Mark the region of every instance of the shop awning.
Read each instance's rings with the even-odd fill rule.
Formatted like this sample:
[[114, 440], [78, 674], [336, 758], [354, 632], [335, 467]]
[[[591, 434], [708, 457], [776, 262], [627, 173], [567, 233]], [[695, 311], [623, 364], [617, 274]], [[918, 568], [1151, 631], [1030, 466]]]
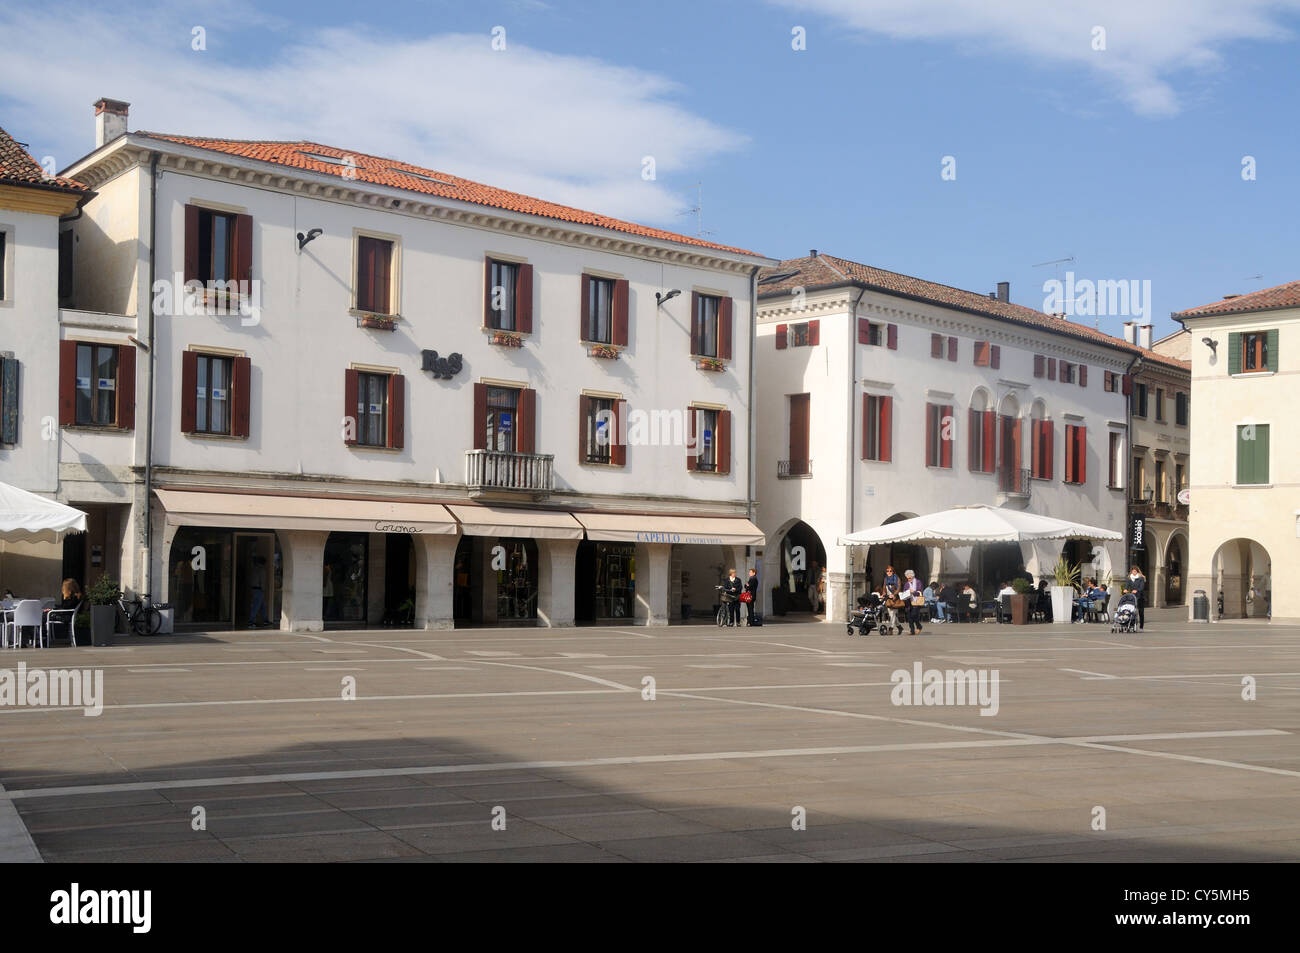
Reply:
[[749, 520], [742, 517], [722, 517], [608, 514], [582, 512], [573, 514], [586, 530], [587, 538], [592, 540], [655, 543], [734, 545], [763, 545], [765, 538], [761, 530]]
[[414, 535], [455, 535], [458, 525], [442, 504], [423, 502], [400, 502], [322, 497], [290, 496], [156, 489], [155, 493], [164, 508], [168, 525], [213, 526], [256, 529], [290, 529], [334, 531], [402, 533]]
[[513, 537], [563, 539], [582, 539], [583, 528], [568, 512], [485, 506], [448, 504], [447, 508], [461, 524], [464, 535], [496, 537]]

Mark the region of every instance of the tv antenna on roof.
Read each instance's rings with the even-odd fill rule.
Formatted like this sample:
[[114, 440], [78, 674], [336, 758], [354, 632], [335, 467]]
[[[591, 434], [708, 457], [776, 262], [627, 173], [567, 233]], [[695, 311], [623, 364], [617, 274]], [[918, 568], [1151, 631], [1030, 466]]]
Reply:
[[697, 192], [696, 203], [690, 208], [684, 210], [678, 214], [685, 215], [694, 214], [697, 219], [697, 237], [701, 237], [714, 233], [710, 230], [704, 229], [702, 222], [702, 183], [697, 182], [696, 188]]
[[[1035, 268], [1051, 265], [1055, 266], [1055, 274], [1058, 285], [1060, 282], [1060, 265], [1064, 263], [1072, 263], [1076, 260], [1072, 254], [1071, 256], [1035, 264], [1031, 266]], [[1064, 306], [1064, 299], [1062, 296], [1062, 303]], [[1060, 316], [1064, 317], [1064, 313]]]
[[1261, 280], [1265, 279], [1263, 273], [1251, 276], [1247, 276], [1244, 280]]

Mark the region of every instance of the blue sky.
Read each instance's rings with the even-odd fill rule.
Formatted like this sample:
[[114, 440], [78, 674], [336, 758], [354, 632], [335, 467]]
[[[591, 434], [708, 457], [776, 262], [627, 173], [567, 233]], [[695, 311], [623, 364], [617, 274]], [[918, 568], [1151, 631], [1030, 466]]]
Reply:
[[[342, 147], [395, 156], [520, 191], [694, 234], [694, 184], [703, 183], [705, 237], [777, 257], [798, 257], [811, 248], [979, 292], [1010, 280], [1013, 301], [1042, 309], [1045, 282], [1058, 270], [1033, 264], [1072, 255], [1076, 278], [1150, 280], [1157, 337], [1174, 328], [1169, 312], [1300, 278], [1300, 0], [1161, 0], [1040, 3], [1036, 0], [789, 0], [638, 4], [521, 0], [500, 3], [332, 2], [270, 4], [146, 2], [125, 13], [55, 0], [35, 11], [0, 2], [0, 125], [62, 168], [92, 146], [91, 101], [104, 95], [132, 102], [131, 128], [235, 138], [312, 138]], [[943, 156], [956, 159], [956, 179], [940, 178]], [[495, 26], [505, 27], [506, 49], [490, 48]], [[795, 26], [806, 30], [806, 50], [791, 49]], [[1245, 155], [1256, 159], [1256, 179], [1241, 178]], [[655, 156], [655, 179], [641, 177], [646, 155]], [[193, 50], [194, 27], [203, 27], [206, 49]], [[1122, 317], [1101, 318], [1102, 328], [1117, 334]], [[1105, 28], [1105, 49], [1096, 49], [1095, 25]]]

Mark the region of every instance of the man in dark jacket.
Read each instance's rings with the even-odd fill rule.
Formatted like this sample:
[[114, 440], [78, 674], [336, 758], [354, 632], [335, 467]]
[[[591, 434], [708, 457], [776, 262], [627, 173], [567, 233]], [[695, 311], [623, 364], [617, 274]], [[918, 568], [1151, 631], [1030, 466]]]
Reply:
[[1144, 630], [1144, 618], [1146, 577], [1142, 574], [1138, 566], [1134, 565], [1131, 568], [1129, 577], [1124, 587], [1136, 592], [1139, 630]]
[[739, 608], [739, 597], [744, 588], [743, 584], [736, 574], [736, 569], [730, 568], [728, 578], [724, 584], [724, 591], [729, 597], [729, 626], [738, 626], [740, 617]]
[[754, 624], [754, 617], [758, 600], [759, 581], [758, 580], [757, 569], [751, 568], [746, 582], [744, 588], [749, 595], [750, 601], [746, 603], [746, 624], [750, 626]]

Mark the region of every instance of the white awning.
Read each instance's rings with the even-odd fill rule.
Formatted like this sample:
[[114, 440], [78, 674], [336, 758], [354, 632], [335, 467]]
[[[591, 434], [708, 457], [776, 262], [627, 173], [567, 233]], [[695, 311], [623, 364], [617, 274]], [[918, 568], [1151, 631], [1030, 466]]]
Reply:
[[980, 543], [1072, 539], [1120, 540], [1124, 537], [1117, 531], [1031, 513], [978, 504], [969, 506], [961, 506], [900, 521], [839, 537], [839, 545], [881, 545], [895, 543], [914, 543], [935, 547], [966, 546]]
[[611, 514], [578, 512], [573, 514], [586, 530], [587, 538], [591, 540], [652, 543], [720, 545], [763, 545], [765, 538], [761, 530], [748, 519], [741, 517], [711, 517]]
[[456, 522], [441, 504], [424, 502], [400, 502], [330, 497], [287, 496], [165, 489], [156, 489], [155, 493], [164, 508], [168, 525], [213, 526], [256, 529], [292, 529], [334, 531], [400, 533], [415, 535], [454, 535], [458, 531]]
[[79, 510], [8, 484], [0, 483], [0, 541], [31, 541], [58, 542], [68, 533], [84, 532], [86, 528], [86, 514]]
[[578, 540], [582, 538], [582, 527], [568, 512], [485, 506], [448, 504], [446, 508], [459, 520], [463, 534], [475, 536], [565, 539]]

